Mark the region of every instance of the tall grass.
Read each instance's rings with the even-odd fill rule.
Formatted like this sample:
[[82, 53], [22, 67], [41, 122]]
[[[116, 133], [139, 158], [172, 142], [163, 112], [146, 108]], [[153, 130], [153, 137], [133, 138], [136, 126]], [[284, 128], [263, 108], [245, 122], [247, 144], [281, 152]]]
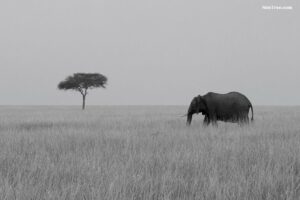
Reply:
[[219, 123], [219, 127], [201, 127], [202, 116], [196, 116], [191, 127], [185, 127], [185, 118], [179, 117], [186, 112], [186, 108], [178, 106], [152, 107], [126, 106], [110, 107], [88, 107], [86, 111], [81, 111], [79, 107], [48, 107], [0, 107], [0, 199], [38, 199], [173, 199], [221, 199], [300, 199], [300, 107], [255, 107], [255, 123], [242, 127], [235, 124], [226, 123]]

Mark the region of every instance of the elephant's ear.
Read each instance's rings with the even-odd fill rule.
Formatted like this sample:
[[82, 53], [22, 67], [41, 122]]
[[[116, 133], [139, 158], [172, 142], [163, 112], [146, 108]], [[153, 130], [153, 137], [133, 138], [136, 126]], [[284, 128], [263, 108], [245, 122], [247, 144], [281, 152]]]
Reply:
[[198, 97], [200, 101], [204, 104], [205, 107], [207, 112], [209, 111], [208, 107], [208, 103], [207, 103], [206, 99], [199, 95]]

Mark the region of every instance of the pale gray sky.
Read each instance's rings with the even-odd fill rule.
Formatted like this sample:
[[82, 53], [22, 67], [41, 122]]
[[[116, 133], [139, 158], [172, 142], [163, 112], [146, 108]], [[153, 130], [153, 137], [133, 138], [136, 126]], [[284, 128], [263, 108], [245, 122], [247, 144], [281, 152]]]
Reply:
[[[189, 104], [192, 97], [211, 91], [219, 92], [240, 91], [250, 98], [253, 104], [276, 105], [300, 105], [300, 68], [300, 2], [296, 0], [207, 0], [203, 1], [195, 0], [45, 0], [0, 0], [0, 104], [42, 105], [81, 104], [80, 93], [58, 91], [57, 86], [58, 82], [75, 72], [100, 72], [108, 77], [108, 88], [92, 90], [87, 98], [87, 105], [130, 104], [159, 104], [164, 105], [173, 104]], [[261, 10], [262, 5], [293, 6], [293, 10]]]

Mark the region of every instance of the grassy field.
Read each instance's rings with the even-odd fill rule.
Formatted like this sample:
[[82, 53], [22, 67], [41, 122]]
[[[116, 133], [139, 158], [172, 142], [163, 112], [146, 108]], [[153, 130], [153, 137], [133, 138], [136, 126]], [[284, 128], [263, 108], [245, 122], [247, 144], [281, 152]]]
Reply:
[[202, 127], [202, 116], [195, 116], [191, 127], [185, 127], [185, 118], [179, 117], [186, 113], [187, 107], [181, 106], [155, 106], [151, 107], [127, 106], [118, 106], [114, 107], [104, 106], [88, 106], [86, 111], [81, 111], [79, 107], [37, 107], [7, 107], [1, 106], [0, 114], [0, 200], [18, 199], [22, 200], [63, 199], [146, 199], [228, 199], [232, 200], [251, 199], [255, 200], [262, 199], [299, 199], [300, 195], [300, 107], [254, 107], [255, 123], [243, 127], [228, 123], [219, 123], [218, 127]]

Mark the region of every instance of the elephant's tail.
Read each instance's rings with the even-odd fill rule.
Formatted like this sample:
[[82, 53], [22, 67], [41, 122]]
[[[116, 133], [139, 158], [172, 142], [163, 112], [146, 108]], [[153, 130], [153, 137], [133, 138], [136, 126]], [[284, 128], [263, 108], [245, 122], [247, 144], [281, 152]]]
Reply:
[[253, 121], [254, 120], [253, 109], [251, 102], [249, 107], [251, 108], [252, 118], [251, 116], [251, 121]]

